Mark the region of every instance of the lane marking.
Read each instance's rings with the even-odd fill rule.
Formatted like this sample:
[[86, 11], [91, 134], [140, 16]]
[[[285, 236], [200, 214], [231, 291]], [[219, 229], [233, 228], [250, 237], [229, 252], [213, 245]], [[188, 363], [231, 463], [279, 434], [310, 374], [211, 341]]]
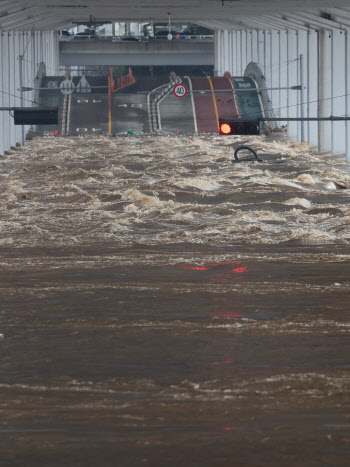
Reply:
[[215, 93], [211, 78], [209, 77], [206, 78], [208, 79], [212, 92], [213, 101], [215, 110], [216, 117], [218, 128], [219, 131], [219, 119], [217, 105], [216, 100]]
[[85, 100], [77, 100], [77, 103], [82, 104], [89, 103], [89, 100], [83, 99]]
[[111, 78], [112, 77], [108, 76], [108, 87], [109, 85], [108, 92], [108, 109], [109, 127], [109, 135], [113, 134], [112, 133], [112, 123], [111, 106]]
[[193, 92], [192, 83], [191, 79], [187, 76], [183, 77], [186, 78], [188, 81], [190, 90], [191, 98], [193, 113], [194, 123], [195, 133], [197, 134], [198, 132], [197, 119], [195, 107], [194, 100]]
[[65, 135], [66, 125], [66, 121], [67, 103], [67, 96], [69, 96], [65, 94], [63, 98], [62, 118], [61, 129], [61, 134], [64, 135]]
[[71, 101], [72, 97], [70, 94], [68, 97], [68, 106], [67, 113], [66, 130], [66, 134], [70, 135], [69, 134], [70, 126], [71, 106]]
[[237, 94], [235, 91], [235, 85], [232, 76], [227, 71], [227, 75], [225, 72], [224, 78], [225, 76], [229, 81], [230, 82], [233, 93], [233, 97], [236, 110], [238, 118], [239, 117], [241, 117], [241, 115], [239, 107], [237, 98]]
[[152, 120], [152, 111], [151, 98], [151, 94], [156, 93], [154, 92], [161, 88], [165, 86], [163, 85], [160, 86], [150, 91], [147, 96], [148, 111], [149, 119], [150, 132], [153, 133], [155, 132], [153, 127]]
[[[173, 86], [170, 82], [164, 90], [165, 91], [164, 95], [157, 101], [157, 105], [158, 123], [158, 128], [160, 132], [162, 129], [161, 122], [161, 118], [160, 105], [161, 103], [166, 97], [171, 96], [171, 91], [173, 88]], [[180, 84], [182, 82], [181, 78], [180, 80]], [[179, 85], [177, 83], [175, 87]]]

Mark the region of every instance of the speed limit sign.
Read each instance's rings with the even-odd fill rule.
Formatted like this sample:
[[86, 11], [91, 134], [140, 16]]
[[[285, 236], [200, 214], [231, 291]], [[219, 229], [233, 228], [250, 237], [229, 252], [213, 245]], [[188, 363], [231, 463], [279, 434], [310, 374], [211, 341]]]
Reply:
[[186, 96], [188, 91], [186, 86], [182, 84], [178, 84], [173, 88], [173, 92], [176, 97], [181, 98], [185, 97]]

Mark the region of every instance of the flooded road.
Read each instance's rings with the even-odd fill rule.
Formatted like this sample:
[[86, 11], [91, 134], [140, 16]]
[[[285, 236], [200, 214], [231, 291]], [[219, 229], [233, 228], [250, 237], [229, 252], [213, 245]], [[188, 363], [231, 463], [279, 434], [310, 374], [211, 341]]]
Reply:
[[[311, 152], [308, 147], [287, 141], [268, 141], [263, 137], [159, 137], [36, 139], [0, 160], [0, 260], [1, 264], [0, 283], [0, 466], [181, 466], [348, 466], [350, 461], [350, 318], [349, 314], [350, 270], [350, 177], [346, 164]], [[245, 142], [257, 149], [264, 162], [232, 164], [233, 148]]]

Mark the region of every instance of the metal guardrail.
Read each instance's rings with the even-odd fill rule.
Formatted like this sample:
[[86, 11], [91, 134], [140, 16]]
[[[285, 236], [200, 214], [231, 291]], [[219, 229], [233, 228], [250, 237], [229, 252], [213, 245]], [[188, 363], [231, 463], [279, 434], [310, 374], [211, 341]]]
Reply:
[[[168, 40], [166, 36], [148, 38], [144, 36], [131, 36], [139, 40], [137, 41], [130, 41], [125, 39], [125, 36], [101, 36], [95, 35], [97, 36], [74, 37], [69, 41], [59, 41], [62, 43], [76, 42], [97, 41], [108, 41], [112, 42], [114, 40], [118, 41], [115, 43], [134, 42], [152, 42], [155, 40]], [[214, 36], [195, 35], [191, 35], [184, 37], [177, 37], [174, 35], [172, 40], [178, 41], [179, 40], [185, 42], [188, 40], [204, 40], [208, 42], [214, 40]]]

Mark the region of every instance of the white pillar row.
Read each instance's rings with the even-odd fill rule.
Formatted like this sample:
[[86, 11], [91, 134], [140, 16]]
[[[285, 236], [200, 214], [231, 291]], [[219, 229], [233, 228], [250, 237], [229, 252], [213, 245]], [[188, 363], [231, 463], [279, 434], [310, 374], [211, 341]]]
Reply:
[[[277, 117], [301, 117], [301, 94], [299, 90], [283, 89], [301, 85], [300, 55], [303, 55], [304, 117], [341, 116], [350, 115], [350, 57], [349, 28], [345, 27], [341, 29], [305, 28], [298, 29], [292, 26], [285, 29], [245, 29], [217, 30], [215, 41], [215, 71], [221, 77], [226, 70], [234, 76], [242, 76], [249, 62], [257, 62], [265, 76], [268, 87], [281, 88], [268, 92]], [[336, 155], [345, 154], [350, 161], [350, 122], [304, 122], [304, 139], [323, 152], [330, 152]], [[301, 122], [288, 122], [288, 135], [296, 140], [301, 141]]]
[[[16, 31], [0, 32], [0, 61], [1, 65], [0, 72], [0, 107], [7, 107], [20, 106], [19, 55], [24, 55], [22, 70], [23, 84], [24, 87], [33, 87], [39, 63], [43, 61], [49, 68], [48, 73], [54, 74], [58, 74], [59, 59], [58, 50], [58, 37], [57, 32], [51, 31], [40, 32]], [[14, 126], [13, 119], [8, 111], [0, 111], [0, 155], [3, 155], [5, 151], [21, 143], [21, 126]], [[30, 106], [34, 105], [31, 101], [33, 100], [34, 92], [24, 92], [24, 106]]]

